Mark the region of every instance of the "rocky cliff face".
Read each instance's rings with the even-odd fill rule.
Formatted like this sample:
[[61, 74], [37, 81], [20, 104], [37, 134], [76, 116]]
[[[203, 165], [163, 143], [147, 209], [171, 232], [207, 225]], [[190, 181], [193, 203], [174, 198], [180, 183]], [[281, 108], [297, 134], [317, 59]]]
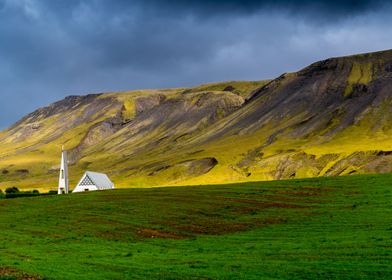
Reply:
[[[187, 89], [140, 91], [69, 97], [30, 114], [8, 129], [0, 133], [0, 180], [5, 184], [16, 184], [22, 187], [55, 187], [59, 150], [63, 143], [70, 151], [72, 182], [76, 182], [83, 170], [88, 169], [109, 173], [117, 184], [124, 187], [187, 184], [197, 184], [349, 174], [392, 171], [389, 164], [392, 160], [392, 51], [329, 59], [315, 63], [295, 73], [287, 73], [272, 81], [219, 83]], [[16, 170], [29, 170], [22, 174]]]

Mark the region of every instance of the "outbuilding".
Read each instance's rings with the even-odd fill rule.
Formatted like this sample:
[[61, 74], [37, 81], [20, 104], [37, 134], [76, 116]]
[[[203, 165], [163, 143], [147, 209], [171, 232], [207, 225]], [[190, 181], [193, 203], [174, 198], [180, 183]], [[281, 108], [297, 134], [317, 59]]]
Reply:
[[105, 190], [114, 189], [114, 185], [106, 174], [88, 171], [84, 173], [84, 174], [77, 185], [73, 191], [74, 192], [94, 191], [99, 190]]

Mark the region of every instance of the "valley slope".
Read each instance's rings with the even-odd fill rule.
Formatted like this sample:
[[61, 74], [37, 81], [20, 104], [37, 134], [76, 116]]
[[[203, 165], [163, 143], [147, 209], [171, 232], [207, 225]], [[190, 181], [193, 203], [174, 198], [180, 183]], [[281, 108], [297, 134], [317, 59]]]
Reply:
[[286, 73], [271, 81], [217, 83], [191, 88], [156, 90], [147, 90], [79, 96], [72, 96], [31, 113], [9, 128], [0, 133], [0, 187], [14, 185], [24, 188], [54, 189], [56, 185], [60, 150], [63, 143], [70, 152], [70, 164], [71, 184], [75, 184], [84, 170], [107, 172], [118, 187], [145, 187], [165, 185], [203, 184], [325, 176], [332, 176], [359, 173], [378, 173], [391, 172], [392, 146], [392, 51], [381, 52], [329, 59], [315, 63], [295, 73]]

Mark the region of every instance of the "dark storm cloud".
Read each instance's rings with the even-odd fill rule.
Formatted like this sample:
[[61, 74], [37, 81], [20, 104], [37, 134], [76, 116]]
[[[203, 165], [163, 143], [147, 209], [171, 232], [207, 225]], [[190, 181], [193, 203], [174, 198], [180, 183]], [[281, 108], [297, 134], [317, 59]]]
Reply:
[[392, 40], [390, 9], [389, 3], [384, 1], [248, 1], [221, 0], [211, 1], [136, 0], [132, 1], [108, 0], [0, 0], [0, 92], [2, 100], [0, 104], [0, 127], [6, 126], [28, 112], [66, 95], [128, 89], [185, 86], [221, 80], [271, 78], [283, 72], [296, 70], [315, 60], [333, 56], [390, 48]]
[[260, 1], [250, 0], [244, 0], [240, 1], [232, 0], [190, 0], [186, 1], [176, 0], [145, 0], [141, 2], [150, 4], [154, 8], [158, 7], [161, 9], [170, 9], [174, 10], [180, 8], [184, 10], [192, 10], [202, 12], [206, 12], [214, 14], [222, 12], [253, 12], [262, 9], [274, 8], [292, 10], [300, 12], [305, 12], [318, 9], [320, 13], [328, 13], [332, 12], [336, 13], [340, 13], [368, 11], [369, 8], [375, 8], [386, 2], [379, 0], [316, 0], [264, 0]]

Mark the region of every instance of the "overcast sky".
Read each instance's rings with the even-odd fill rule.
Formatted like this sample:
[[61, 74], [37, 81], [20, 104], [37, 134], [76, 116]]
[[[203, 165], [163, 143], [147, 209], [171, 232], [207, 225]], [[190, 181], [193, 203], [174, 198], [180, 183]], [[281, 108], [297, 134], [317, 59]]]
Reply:
[[136, 0], [132, 1], [108, 0], [0, 0], [0, 128], [5, 128], [27, 113], [69, 95], [147, 88], [179, 87], [224, 80], [257, 80], [276, 77], [284, 72], [295, 71], [313, 62], [325, 58], [392, 48], [392, 9], [388, 1], [333, 1], [289, 0], [251, 1], [217, 0], [213, 1], [179, 0]]

